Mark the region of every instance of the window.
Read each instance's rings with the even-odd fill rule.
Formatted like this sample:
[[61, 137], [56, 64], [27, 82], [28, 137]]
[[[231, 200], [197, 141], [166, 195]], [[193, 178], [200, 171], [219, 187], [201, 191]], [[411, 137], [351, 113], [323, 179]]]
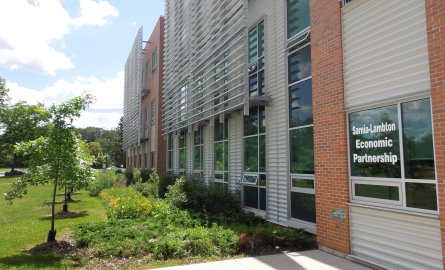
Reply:
[[145, 134], [145, 138], [148, 138], [149, 136], [149, 109], [147, 106], [145, 109], [145, 129], [144, 127]]
[[310, 17], [309, 4], [309, 0], [287, 0], [287, 38], [290, 39], [310, 26]]
[[[290, 194], [291, 206], [291, 217], [303, 221], [312, 223], [316, 223], [315, 212], [314, 155], [313, 128], [312, 97], [311, 58], [311, 52], [310, 45], [304, 45], [288, 55], [288, 80], [289, 110], [289, 128], [290, 158], [291, 190]], [[302, 2], [300, 1], [288, 1], [288, 8], [290, 3]]]
[[243, 184], [243, 202], [244, 206], [266, 211], [266, 188], [267, 184], [266, 169], [266, 127], [265, 119], [266, 115], [264, 106], [259, 106], [250, 109], [248, 116], [245, 116], [244, 123], [244, 173], [242, 182]]
[[185, 174], [186, 168], [186, 131], [182, 131], [180, 132], [179, 141], [179, 168], [180, 174]]
[[227, 125], [228, 121], [226, 118], [223, 123], [218, 120], [215, 121], [214, 132], [214, 181], [215, 185], [223, 186], [224, 190], [228, 188], [228, 130]]
[[149, 68], [149, 62], [147, 62], [145, 68], [145, 80], [149, 80], [149, 73], [150, 75]]
[[435, 164], [433, 143], [430, 98], [423, 99], [355, 112], [349, 114], [350, 161], [352, 188], [352, 200], [376, 203], [386, 205], [397, 205], [398, 207], [431, 211], [437, 211]]
[[156, 121], [156, 100], [152, 100], [151, 105], [151, 124], [154, 125], [155, 125]]
[[172, 172], [173, 168], [173, 137], [171, 133], [167, 135], [167, 170], [168, 172]]
[[158, 54], [157, 48], [155, 48], [152, 54], [152, 73], [153, 73], [157, 70]]
[[203, 145], [204, 147], [203, 140], [203, 128], [199, 127], [197, 131], [194, 131], [194, 153], [193, 166], [194, 172], [195, 174], [200, 176], [201, 180], [203, 177]]
[[264, 95], [265, 80], [264, 69], [264, 21], [262, 21], [250, 30], [248, 36], [249, 74], [249, 96], [259, 96]]

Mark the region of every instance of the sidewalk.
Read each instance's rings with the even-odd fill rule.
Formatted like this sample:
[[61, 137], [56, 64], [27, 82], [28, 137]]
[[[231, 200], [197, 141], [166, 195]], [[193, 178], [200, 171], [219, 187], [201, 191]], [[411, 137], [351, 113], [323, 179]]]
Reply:
[[313, 270], [367, 270], [371, 269], [353, 262], [329, 254], [319, 250], [311, 250], [313, 251], [295, 252], [290, 253], [238, 259], [188, 265], [163, 268], [158, 268], [164, 270]]

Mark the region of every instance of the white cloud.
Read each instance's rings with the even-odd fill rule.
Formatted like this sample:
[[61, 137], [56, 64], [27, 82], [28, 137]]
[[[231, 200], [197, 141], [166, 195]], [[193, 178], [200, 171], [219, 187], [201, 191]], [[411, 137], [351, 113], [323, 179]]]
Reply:
[[116, 127], [120, 117], [122, 115], [123, 97], [124, 72], [118, 72], [114, 78], [105, 80], [101, 80], [95, 77], [78, 77], [72, 81], [58, 80], [52, 85], [40, 90], [23, 87], [13, 82], [7, 82], [7, 86], [10, 90], [11, 104], [23, 100], [31, 104], [34, 104], [39, 102], [43, 103], [47, 106], [64, 101], [81, 94], [85, 91], [94, 95], [96, 99], [93, 105], [86, 111], [82, 114], [81, 118], [76, 121], [75, 125], [79, 127], [94, 126], [110, 129]]
[[26, 68], [53, 75], [59, 70], [70, 69], [74, 67], [72, 61], [62, 52], [56, 50], [51, 44], [53, 41], [62, 40], [69, 32], [71, 26], [94, 25], [103, 25], [107, 22], [107, 18], [118, 16], [117, 10], [106, 1], [80, 0], [80, 16], [72, 19], [59, 0], [34, 0], [31, 4], [26, 0], [0, 0], [0, 65], [4, 66], [11, 69], [22, 68]]
[[97, 25], [101, 26], [107, 23], [107, 17], [118, 17], [118, 10], [106, 1], [102, 1], [96, 2], [92, 0], [80, 0], [80, 17], [73, 19], [71, 23], [77, 26], [86, 25]]

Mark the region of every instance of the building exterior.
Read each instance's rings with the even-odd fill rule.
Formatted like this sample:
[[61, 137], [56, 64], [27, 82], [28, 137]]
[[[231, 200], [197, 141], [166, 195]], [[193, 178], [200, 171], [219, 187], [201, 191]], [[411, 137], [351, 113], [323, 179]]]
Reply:
[[443, 269], [445, 249], [445, 143], [444, 139], [445, 97], [444, 42], [445, 2], [437, 0], [361, 0], [343, 1], [323, 0], [236, 1], [224, 0], [192, 1], [166, 0], [166, 23], [163, 110], [164, 123], [162, 130], [167, 139], [166, 170], [172, 173], [201, 175], [206, 182], [231, 190], [241, 190], [243, 208], [279, 225], [304, 229], [315, 234], [322, 249], [391, 269]]
[[134, 42], [133, 48], [127, 61], [125, 76], [124, 123], [124, 149], [126, 153], [127, 167], [146, 169], [155, 169], [160, 172], [165, 172], [165, 167], [166, 143], [164, 138], [161, 133], [161, 127], [163, 123], [161, 113], [163, 85], [162, 86], [163, 71], [164, 17], [160, 17], [149, 38], [145, 45], [144, 49], [142, 49], [142, 27], [139, 31]]

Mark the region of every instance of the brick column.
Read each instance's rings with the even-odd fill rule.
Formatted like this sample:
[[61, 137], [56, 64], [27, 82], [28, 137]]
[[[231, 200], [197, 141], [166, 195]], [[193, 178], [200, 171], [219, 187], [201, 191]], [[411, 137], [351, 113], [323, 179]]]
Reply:
[[431, 88], [432, 108], [434, 127], [435, 151], [435, 159], [437, 171], [438, 190], [439, 200], [440, 221], [442, 244], [442, 254], [445, 268], [445, 0], [425, 0], [426, 10], [426, 15], [430, 73]]
[[[349, 210], [348, 206], [349, 196], [348, 158], [346, 114], [344, 108], [344, 98], [342, 44], [341, 8], [340, 1], [326, 0], [310, 1], [311, 21], [313, 95], [314, 141], [316, 196], [317, 240], [320, 245], [349, 254], [350, 250], [349, 217]], [[332, 215], [334, 210], [340, 210], [336, 212], [346, 214], [346, 220], [335, 220]]]

